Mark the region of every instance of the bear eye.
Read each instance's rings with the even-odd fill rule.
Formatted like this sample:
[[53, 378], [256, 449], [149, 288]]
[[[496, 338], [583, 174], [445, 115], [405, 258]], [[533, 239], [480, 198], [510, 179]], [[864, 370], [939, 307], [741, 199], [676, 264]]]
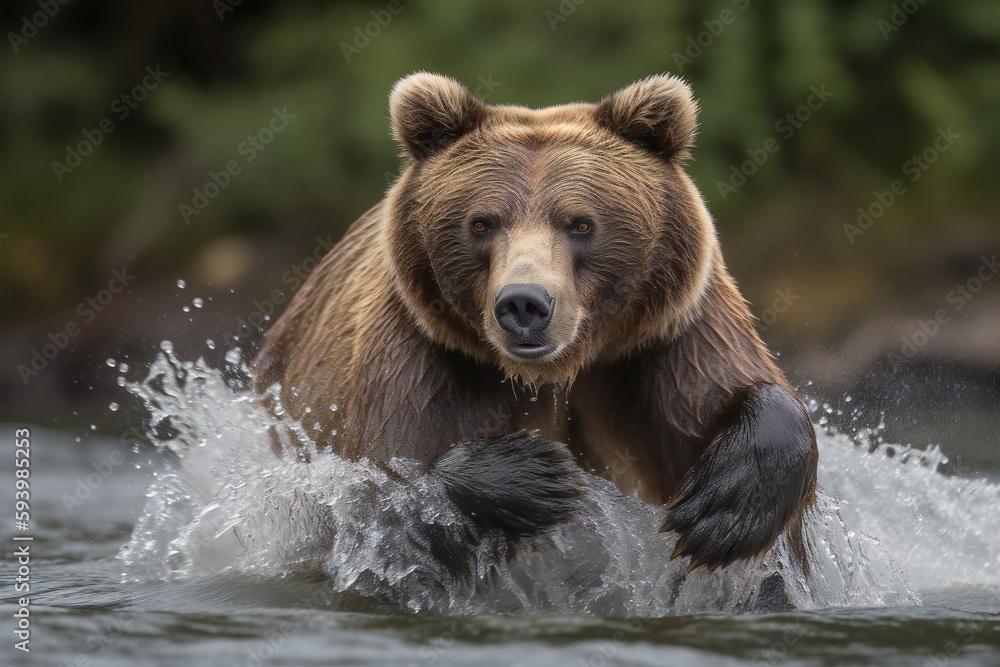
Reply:
[[593, 223], [589, 218], [583, 217], [577, 217], [572, 220], [570, 226], [572, 234], [579, 235], [589, 235], [593, 229]]
[[482, 216], [475, 216], [470, 222], [470, 226], [474, 233], [481, 235], [488, 233], [493, 227], [492, 221], [488, 217]]

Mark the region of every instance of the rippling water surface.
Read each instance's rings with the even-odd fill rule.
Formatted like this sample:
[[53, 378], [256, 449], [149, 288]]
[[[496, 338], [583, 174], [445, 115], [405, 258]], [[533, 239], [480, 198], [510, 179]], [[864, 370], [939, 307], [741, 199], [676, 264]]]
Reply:
[[[453, 512], [434, 483], [400, 460], [392, 477], [370, 466], [325, 456], [309, 465], [274, 459], [265, 434], [269, 419], [230, 380], [240, 372], [238, 357], [225, 373], [163, 355], [143, 383], [131, 387], [151, 411], [159, 450], [122, 448], [120, 442], [32, 428], [32, 652], [15, 651], [10, 633], [3, 642], [4, 663], [51, 665], [329, 665], [679, 665], [758, 664], [1000, 665], [1000, 485], [995, 478], [945, 475], [946, 456], [936, 446], [920, 450], [879, 442], [878, 434], [820, 434], [820, 498], [807, 527], [813, 570], [797, 575], [781, 542], [760, 562], [687, 576], [682, 562], [667, 560], [676, 538], [656, 532], [662, 510], [623, 496], [596, 478], [580, 518], [554, 531], [540, 547], [496, 568], [483, 567], [478, 583], [450, 582], [420, 546], [419, 527], [454, 522]], [[782, 571], [797, 612], [761, 615], [735, 613], [767, 574]], [[9, 557], [4, 569], [4, 617], [12, 618], [14, 567]], [[0, 537], [11, 546], [12, 530], [4, 523]], [[13, 443], [14, 424], [0, 432]], [[13, 478], [9, 460], [2, 473]]]

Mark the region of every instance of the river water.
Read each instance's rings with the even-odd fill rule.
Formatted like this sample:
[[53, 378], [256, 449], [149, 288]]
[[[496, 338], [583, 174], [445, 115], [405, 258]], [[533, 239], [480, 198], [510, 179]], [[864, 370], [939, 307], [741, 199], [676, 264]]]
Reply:
[[[947, 441], [915, 448], [885, 443], [877, 430], [844, 435], [824, 429], [825, 408], [813, 405], [820, 434], [819, 500], [806, 525], [812, 570], [797, 574], [781, 541], [761, 561], [687, 576], [682, 562], [667, 560], [676, 538], [655, 532], [662, 509], [642, 504], [595, 478], [580, 516], [513, 560], [493, 566], [487, 554], [476, 560], [482, 579], [452, 582], [421, 546], [420, 531], [429, 524], [446, 526], [453, 520], [440, 488], [399, 461], [392, 476], [370, 466], [325, 456], [309, 465], [275, 459], [265, 434], [269, 421], [239, 388], [240, 360], [234, 355], [221, 371], [174, 358], [167, 347], [145, 381], [129, 387], [145, 403], [147, 415], [121, 415], [122, 430], [151, 422], [154, 445], [134, 445], [131, 438], [77, 437], [31, 425], [31, 528], [30, 583], [31, 653], [15, 650], [16, 563], [13, 520], [0, 525], [6, 556], [3, 572], [3, 664], [72, 665], [651, 665], [1000, 665], [1000, 480], [984, 470], [947, 473]], [[765, 576], [783, 571], [796, 612], [761, 615], [737, 613]], [[12, 453], [18, 424], [0, 426], [5, 452]], [[13, 490], [13, 454], [0, 469]]]

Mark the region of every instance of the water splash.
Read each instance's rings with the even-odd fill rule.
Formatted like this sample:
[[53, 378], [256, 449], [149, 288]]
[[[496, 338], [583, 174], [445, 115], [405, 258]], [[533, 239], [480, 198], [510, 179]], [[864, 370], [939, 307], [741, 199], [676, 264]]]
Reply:
[[[145, 381], [128, 386], [151, 411], [150, 432], [165, 455], [147, 492], [147, 506], [120, 558], [127, 565], [128, 577], [137, 580], [186, 580], [223, 573], [271, 578], [317, 576], [329, 582], [329, 597], [314, 606], [355, 607], [378, 610], [462, 614], [493, 613], [590, 613], [608, 616], [649, 616], [710, 611], [740, 611], [770, 573], [783, 572], [791, 602], [800, 608], [919, 604], [922, 595], [967, 585], [996, 585], [1000, 550], [999, 487], [986, 481], [947, 477], [936, 470], [945, 460], [940, 451], [863, 443], [827, 431], [819, 433], [821, 490], [805, 530], [812, 568], [808, 576], [799, 573], [782, 538], [764, 558], [711, 573], [686, 574], [682, 561], [668, 561], [677, 537], [657, 532], [663, 510], [623, 495], [611, 484], [595, 477], [581, 517], [552, 531], [537, 547], [497, 566], [488, 555], [497, 545], [483, 542], [473, 578], [457, 581], [441, 563], [430, 557], [420, 537], [422, 526], [453, 527], [460, 520], [439, 484], [408, 460], [393, 460], [390, 473], [364, 462], [350, 462], [328, 454], [307, 463], [274, 457], [267, 431], [274, 423], [239, 379], [247, 374], [237, 352], [228, 354], [226, 369], [216, 370], [201, 362], [181, 362], [166, 344]], [[942, 554], [949, 554], [948, 575], [942, 579], [940, 564]]]

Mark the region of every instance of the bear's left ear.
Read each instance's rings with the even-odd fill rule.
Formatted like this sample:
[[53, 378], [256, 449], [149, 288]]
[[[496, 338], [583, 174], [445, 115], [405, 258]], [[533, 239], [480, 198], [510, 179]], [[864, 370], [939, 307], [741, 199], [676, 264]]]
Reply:
[[486, 106], [463, 85], [450, 77], [426, 72], [417, 72], [398, 81], [391, 92], [389, 105], [393, 136], [400, 145], [404, 153], [418, 160], [427, 158], [446, 147], [479, 125], [485, 116]]
[[600, 102], [595, 111], [595, 117], [600, 124], [628, 141], [650, 150], [666, 159], [684, 159], [693, 143], [696, 132], [698, 108], [688, 84], [678, 77], [666, 74], [647, 77], [610, 95]]

